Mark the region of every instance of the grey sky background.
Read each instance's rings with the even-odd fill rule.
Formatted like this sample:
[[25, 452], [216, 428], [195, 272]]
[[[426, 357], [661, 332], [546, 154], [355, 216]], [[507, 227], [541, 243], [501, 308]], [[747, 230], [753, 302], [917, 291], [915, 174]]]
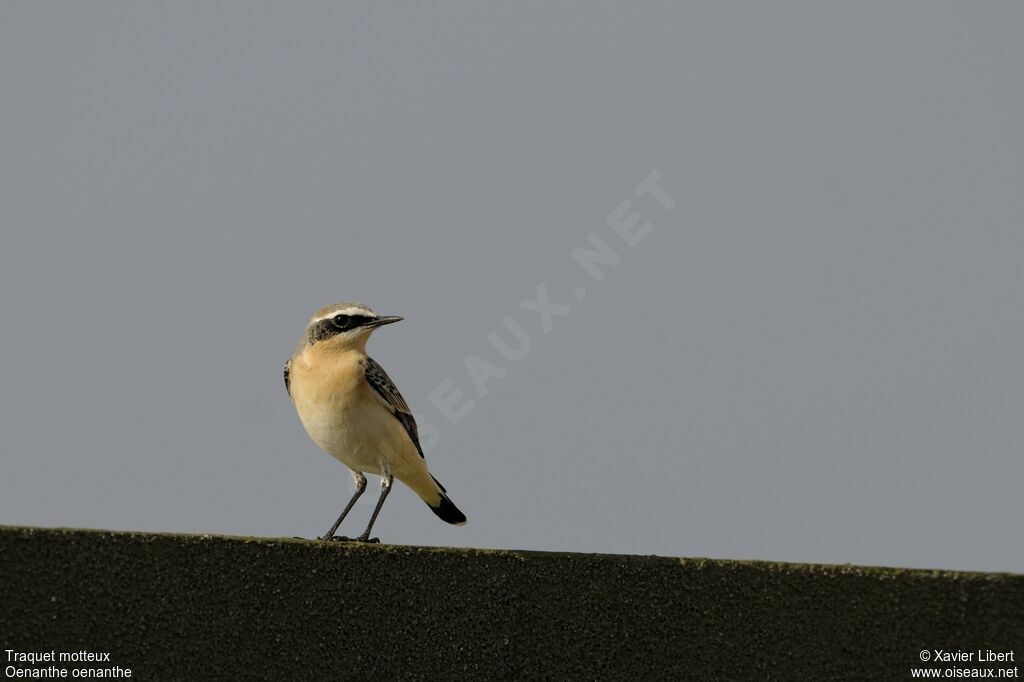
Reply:
[[[376, 531], [387, 542], [1024, 571], [1020, 488], [1024, 439], [1024, 152], [1022, 83], [1024, 7], [1019, 3], [441, 4], [278, 3], [3, 3], [0, 7], [0, 319], [2, 326], [0, 523], [307, 537], [326, 531], [352, 490], [347, 471], [307, 439], [282, 386], [281, 368], [315, 307], [353, 299], [407, 320], [377, 332], [369, 345], [432, 435], [431, 468], [471, 519], [465, 528], [447, 527], [401, 485], [383, 510]], [[506, 361], [487, 341], [508, 316], [528, 332], [533, 346], [519, 362]], [[594, 234], [621, 258], [597, 283], [570, 255]], [[624, 200], [654, 228], [631, 248], [605, 222]], [[456, 426], [427, 398], [446, 378], [476, 405]], [[540, 315], [519, 305], [542, 284], [553, 302], [572, 307], [543, 334]], [[471, 354], [506, 369], [479, 397], [463, 363]], [[675, 208], [632, 190], [655, 169]], [[376, 496], [376, 483], [345, 527], [360, 532]]]

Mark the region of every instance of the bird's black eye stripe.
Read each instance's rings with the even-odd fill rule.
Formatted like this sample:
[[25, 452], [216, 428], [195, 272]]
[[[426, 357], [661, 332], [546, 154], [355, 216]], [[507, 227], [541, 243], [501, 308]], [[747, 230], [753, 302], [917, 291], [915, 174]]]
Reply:
[[374, 316], [366, 315], [352, 315], [338, 314], [329, 318], [325, 318], [309, 328], [308, 339], [309, 344], [331, 338], [343, 332], [350, 331], [368, 324], [378, 319]]
[[351, 315], [339, 314], [331, 318], [331, 324], [340, 331], [347, 331], [364, 325], [374, 320], [374, 317], [362, 315]]

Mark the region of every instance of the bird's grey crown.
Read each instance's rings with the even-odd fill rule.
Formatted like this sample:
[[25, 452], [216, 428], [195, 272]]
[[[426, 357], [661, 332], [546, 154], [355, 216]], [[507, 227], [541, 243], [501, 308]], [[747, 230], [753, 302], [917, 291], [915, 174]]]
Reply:
[[380, 317], [377, 313], [367, 306], [356, 302], [341, 302], [325, 306], [317, 310], [310, 319], [310, 325], [314, 324], [318, 321], [332, 317], [337, 314], [344, 314], [356, 316], [363, 316], [375, 318]]

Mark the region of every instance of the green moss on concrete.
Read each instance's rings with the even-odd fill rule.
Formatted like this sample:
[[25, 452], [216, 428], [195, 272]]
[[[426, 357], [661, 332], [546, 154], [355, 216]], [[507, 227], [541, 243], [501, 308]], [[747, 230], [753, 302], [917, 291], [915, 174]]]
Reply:
[[369, 675], [376, 679], [415, 678], [648, 678], [907, 679], [921, 649], [1013, 649], [1024, 656], [1024, 576], [1019, 575], [598, 555], [334, 544], [311, 541], [0, 527], [0, 649], [110, 651], [114, 663], [134, 669], [136, 679], [334, 679]]

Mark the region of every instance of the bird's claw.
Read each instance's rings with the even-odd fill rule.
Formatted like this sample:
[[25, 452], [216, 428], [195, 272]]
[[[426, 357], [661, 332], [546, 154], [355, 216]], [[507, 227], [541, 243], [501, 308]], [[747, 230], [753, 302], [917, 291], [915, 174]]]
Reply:
[[378, 537], [371, 538], [364, 534], [356, 538], [352, 538], [345, 536], [339, 536], [337, 535], [328, 537], [326, 536], [320, 538], [321, 541], [336, 542], [353, 542], [373, 544], [381, 543]]

